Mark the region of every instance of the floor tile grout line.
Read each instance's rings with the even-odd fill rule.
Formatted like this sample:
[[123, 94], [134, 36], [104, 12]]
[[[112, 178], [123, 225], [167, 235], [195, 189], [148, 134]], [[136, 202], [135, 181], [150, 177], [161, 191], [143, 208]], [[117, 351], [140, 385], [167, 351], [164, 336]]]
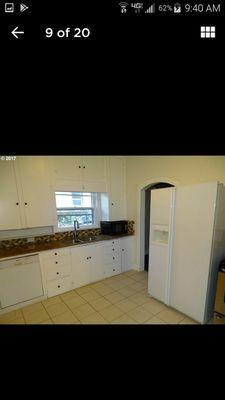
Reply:
[[[69, 311], [69, 310], [68, 306], [64, 303], [63, 303], [68, 309], [68, 310], [54, 316], [52, 316], [50, 315], [46, 307], [44, 306], [46, 311], [50, 318], [52, 318], [53, 317], [53, 318], [59, 315], [64, 314]], [[52, 305], [58, 305], [56, 304], [58, 303], [54, 304]]]
[[[98, 294], [97, 298], [87, 300], [83, 295], [77, 292], [76, 289], [73, 289], [74, 294], [81, 298], [85, 303], [72, 308], [66, 303], [67, 297], [64, 299], [59, 295], [55, 297], [58, 297], [59, 302], [53, 303], [52, 306], [59, 304], [64, 304], [67, 310], [60, 313], [53, 317], [48, 311], [48, 307], [47, 304], [43, 304], [43, 302], [34, 303], [31, 305], [41, 304], [43, 309], [47, 314], [51, 322], [54, 323], [53, 318], [57, 317], [64, 314], [68, 312], [72, 313], [78, 322], [82, 324], [82, 318], [77, 317], [77, 316], [73, 311], [83, 306], [88, 305], [93, 308], [93, 312], [87, 315], [87, 317], [96, 313], [100, 315], [106, 322], [110, 324], [114, 320], [126, 316], [131, 317], [128, 313], [140, 307], [148, 313], [148, 311], [143, 306], [148, 303], [148, 301], [152, 297], [147, 297], [145, 302], [141, 304], [136, 303], [131, 299], [135, 296], [142, 295], [144, 296], [147, 291], [147, 277], [141, 277], [141, 279], [133, 279], [132, 275], [140, 273], [141, 272], [136, 272], [131, 275], [125, 275], [121, 274], [121, 279], [113, 279], [119, 275], [115, 275], [110, 282], [106, 282], [104, 279], [95, 282], [88, 285], [84, 285], [83, 287], [87, 286], [92, 291]], [[105, 310], [111, 307], [115, 307], [119, 309], [122, 313], [119, 317], [115, 317], [111, 322], [102, 316], [101, 311]], [[155, 317], [161, 319], [159, 320], [165, 323], [168, 322], [159, 317], [159, 314], [167, 308], [176, 312], [178, 311], [172, 309], [171, 307], [165, 306], [166, 307], [154, 314], [149, 318], [141, 323], [134, 318], [133, 319], [136, 323], [140, 324], [144, 324], [147, 320]], [[110, 303], [100, 309], [95, 309], [92, 305], [92, 301], [105, 300]], [[125, 295], [122, 293], [123, 289], [126, 289], [135, 284], [139, 284], [143, 287], [138, 289], [134, 288], [135, 292], [131, 294]], [[112, 292], [105, 294], [98, 292], [97, 288], [91, 287], [99, 283], [103, 287], [109, 287]], [[135, 306], [131, 309], [126, 311], [119, 307], [119, 303], [129, 301]], [[111, 294], [120, 295], [124, 298], [116, 301], [110, 300], [105, 297]], [[21, 311], [22, 318], [26, 325], [30, 323], [26, 321], [25, 313], [22, 308]], [[123, 279], [128, 279], [134, 282], [123, 283]], [[183, 318], [176, 323], [177, 324], [181, 323], [187, 316], [184, 315]], [[32, 315], [40, 310], [29, 313]], [[40, 324], [45, 321], [42, 321], [37, 324]], [[115, 286], [110, 288], [110, 285]], [[68, 295], [68, 300], [70, 297]], [[120, 284], [121, 281], [122, 287]], [[51, 307], [50, 303], [49, 307]]]

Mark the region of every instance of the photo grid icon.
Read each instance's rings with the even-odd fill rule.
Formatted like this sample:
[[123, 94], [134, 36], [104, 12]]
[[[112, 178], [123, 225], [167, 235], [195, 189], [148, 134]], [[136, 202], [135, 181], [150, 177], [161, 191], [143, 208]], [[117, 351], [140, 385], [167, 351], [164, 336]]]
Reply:
[[215, 26], [201, 26], [201, 29], [200, 34], [201, 38], [215, 38], [216, 35]]

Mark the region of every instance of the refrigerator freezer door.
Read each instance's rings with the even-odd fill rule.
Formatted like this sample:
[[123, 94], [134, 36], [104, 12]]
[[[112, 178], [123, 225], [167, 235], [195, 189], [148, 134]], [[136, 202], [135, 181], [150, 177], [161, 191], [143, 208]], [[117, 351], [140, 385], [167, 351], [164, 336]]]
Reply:
[[148, 285], [148, 293], [157, 299], [167, 304], [168, 304], [169, 284], [169, 276], [171, 252], [170, 254], [171, 246], [172, 222], [173, 216], [173, 206], [174, 202], [175, 188], [165, 188], [161, 189], [152, 190], [151, 195], [150, 218], [149, 262]]
[[201, 323], [205, 323], [205, 309], [208, 284], [208, 279], [210, 271], [210, 264], [212, 243], [214, 224], [214, 219], [217, 190], [217, 182], [197, 185], [178, 187], [176, 193], [176, 200], [173, 245], [171, 279], [170, 304], [172, 307], [180, 311]]
[[168, 245], [152, 244], [150, 247], [149, 270], [148, 293], [155, 298], [162, 302], [167, 303], [167, 273], [169, 257], [168, 252]]

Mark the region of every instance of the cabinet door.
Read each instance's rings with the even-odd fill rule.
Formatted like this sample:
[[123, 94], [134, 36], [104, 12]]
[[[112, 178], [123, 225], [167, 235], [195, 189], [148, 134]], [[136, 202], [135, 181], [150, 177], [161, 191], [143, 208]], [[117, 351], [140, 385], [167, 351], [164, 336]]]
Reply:
[[72, 290], [71, 277], [69, 276], [63, 278], [54, 280], [48, 282], [47, 286], [47, 290], [48, 296], [49, 297], [55, 296], [60, 294]]
[[20, 212], [20, 202], [18, 194], [15, 174], [14, 165], [14, 161], [0, 161], [0, 230], [14, 229], [18, 229], [22, 227], [21, 223]]
[[56, 223], [55, 216], [55, 202], [54, 193], [51, 187], [49, 177], [44, 158], [35, 156], [31, 157], [18, 157], [19, 165], [19, 172], [20, 180], [22, 185], [23, 199], [26, 221], [26, 227], [51, 226]]
[[122, 158], [114, 157], [110, 157], [109, 161], [110, 191], [110, 219], [115, 220], [126, 219], [125, 200], [125, 181], [124, 177], [125, 170], [124, 161]]
[[88, 284], [91, 282], [91, 266], [90, 268], [91, 261], [89, 253], [87, 250], [87, 246], [82, 247], [78, 246], [80, 247], [74, 247], [71, 249], [72, 261], [72, 282], [73, 288], [77, 288]]
[[134, 241], [132, 237], [128, 237], [130, 238], [125, 238], [121, 239], [121, 262], [122, 272], [128, 271], [134, 267], [134, 259], [133, 255], [134, 249]]
[[94, 156], [92, 157], [83, 157], [83, 178], [84, 182], [104, 182], [105, 184], [106, 178], [106, 174], [105, 161], [104, 157], [100, 157]]
[[54, 156], [56, 157], [52, 157], [51, 161], [52, 169], [53, 179], [61, 179], [59, 180], [67, 179], [71, 179], [77, 181], [82, 181], [82, 174], [83, 170], [82, 165], [82, 157], [70, 156], [65, 157], [63, 156]]
[[105, 158], [103, 157], [83, 157], [83, 190], [91, 192], [106, 192], [106, 173]]
[[90, 270], [90, 276], [91, 282], [94, 282], [99, 280], [104, 279], [105, 275], [104, 276], [104, 271], [103, 252], [103, 247], [100, 243], [100, 245], [93, 245], [89, 246], [89, 256], [91, 257]]

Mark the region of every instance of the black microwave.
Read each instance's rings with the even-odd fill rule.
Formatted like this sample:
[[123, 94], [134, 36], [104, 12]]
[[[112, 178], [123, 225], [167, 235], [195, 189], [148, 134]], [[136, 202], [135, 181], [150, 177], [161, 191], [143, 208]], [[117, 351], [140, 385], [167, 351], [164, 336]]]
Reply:
[[126, 220], [121, 220], [117, 221], [100, 221], [101, 233], [101, 234], [108, 235], [115, 235], [126, 234], [128, 231], [128, 221]]

